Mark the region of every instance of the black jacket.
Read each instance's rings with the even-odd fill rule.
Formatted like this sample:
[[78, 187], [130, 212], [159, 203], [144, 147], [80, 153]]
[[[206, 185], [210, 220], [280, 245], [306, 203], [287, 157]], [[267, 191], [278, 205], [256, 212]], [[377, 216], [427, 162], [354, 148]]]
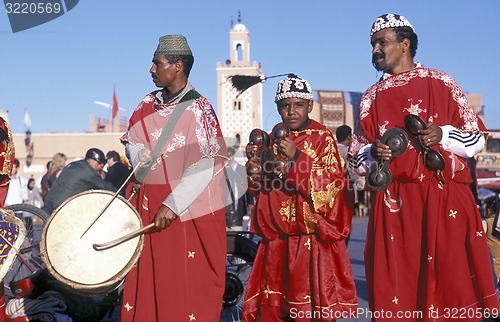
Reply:
[[112, 183], [106, 181], [88, 164], [86, 160], [80, 160], [71, 163], [66, 166], [52, 186], [50, 190], [45, 197], [45, 201], [47, 201], [52, 205], [53, 209], [49, 210], [50, 212], [58, 207], [67, 199], [87, 190], [106, 190], [115, 191], [117, 190]]

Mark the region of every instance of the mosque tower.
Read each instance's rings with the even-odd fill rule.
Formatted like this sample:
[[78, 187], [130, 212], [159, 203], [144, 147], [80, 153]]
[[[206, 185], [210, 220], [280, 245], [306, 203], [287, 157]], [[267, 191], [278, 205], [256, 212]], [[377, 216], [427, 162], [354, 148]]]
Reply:
[[240, 139], [240, 147], [245, 147], [248, 142], [248, 137], [252, 129], [257, 128], [262, 128], [263, 113], [262, 110], [262, 83], [252, 86], [237, 97], [237, 91], [233, 89], [228, 77], [232, 75], [262, 75], [261, 65], [258, 61], [250, 62], [250, 35], [248, 30], [241, 22], [241, 17], [238, 13], [238, 23], [232, 26], [229, 35], [229, 58], [224, 62], [217, 62], [218, 106], [218, 117], [222, 128], [222, 132], [225, 137], [236, 138]]

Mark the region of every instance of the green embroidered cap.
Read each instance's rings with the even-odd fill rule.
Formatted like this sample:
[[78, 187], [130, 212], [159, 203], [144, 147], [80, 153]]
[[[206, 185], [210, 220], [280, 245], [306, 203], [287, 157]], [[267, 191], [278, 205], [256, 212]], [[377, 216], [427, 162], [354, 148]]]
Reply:
[[159, 44], [154, 54], [155, 55], [189, 55], [193, 56], [191, 50], [187, 42], [187, 39], [182, 35], [167, 35], [159, 38]]

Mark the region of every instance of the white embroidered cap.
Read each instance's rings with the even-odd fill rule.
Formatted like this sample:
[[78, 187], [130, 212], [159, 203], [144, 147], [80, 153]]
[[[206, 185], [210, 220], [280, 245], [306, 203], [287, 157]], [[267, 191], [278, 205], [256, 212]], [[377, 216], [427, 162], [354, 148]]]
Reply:
[[307, 80], [301, 78], [294, 74], [288, 74], [286, 79], [280, 81], [277, 87], [275, 99], [275, 103], [282, 99], [289, 98], [299, 98], [303, 99], [312, 100], [313, 98], [312, 90]]
[[370, 38], [375, 33], [383, 29], [398, 27], [404, 27], [402, 26], [410, 27], [415, 33], [415, 30], [408, 20], [403, 16], [396, 14], [385, 14], [378, 17], [373, 24], [371, 29]]

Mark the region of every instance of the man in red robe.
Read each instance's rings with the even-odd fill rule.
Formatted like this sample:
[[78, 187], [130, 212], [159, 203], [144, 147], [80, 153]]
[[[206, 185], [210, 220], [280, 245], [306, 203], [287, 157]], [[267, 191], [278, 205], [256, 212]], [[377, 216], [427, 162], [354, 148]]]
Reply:
[[184, 36], [169, 35], [160, 38], [160, 42], [154, 56], [150, 72], [156, 86], [162, 88], [147, 95], [138, 106], [131, 117], [128, 131], [123, 135], [122, 140], [126, 145], [126, 153], [134, 167], [140, 166], [135, 174], [138, 181], [143, 183], [131, 200], [140, 214], [145, 225], [153, 222], [156, 226], [145, 235], [145, 243], [138, 263], [127, 276], [121, 310], [121, 321], [219, 321], [225, 282], [226, 241], [224, 200], [226, 195], [219, 190], [225, 185], [223, 166], [228, 157], [217, 118], [209, 101], [198, 93], [188, 81], [189, 73], [195, 60]]
[[[360, 128], [356, 132], [372, 144], [359, 151], [358, 158], [387, 163], [393, 178], [386, 187], [374, 193], [369, 221], [365, 253], [366, 276], [370, 308], [374, 316], [373, 321], [448, 321], [459, 318], [463, 321], [479, 321], [496, 313], [499, 309], [485, 235], [473, 196], [468, 186], [472, 180], [466, 159], [480, 152], [484, 145], [486, 129], [467, 101], [463, 91], [449, 75], [439, 70], [425, 68], [413, 60], [418, 46], [418, 38], [412, 25], [402, 15], [386, 14], [376, 20], [371, 30], [372, 61], [376, 69], [385, 72], [380, 80], [365, 92], [360, 105]], [[391, 128], [403, 128], [408, 136], [408, 143], [403, 154], [394, 157], [388, 144], [381, 144], [384, 133]], [[408, 114], [419, 115], [424, 125], [416, 134], [410, 127], [406, 128], [404, 119]], [[435, 167], [428, 161], [430, 148], [442, 156], [444, 168]]]
[[274, 153], [284, 154], [291, 164], [290, 170], [280, 178], [272, 173], [267, 174], [261, 184], [253, 214], [251, 230], [262, 238], [246, 288], [243, 315], [243, 321], [261, 321], [302, 320], [330, 321], [345, 317], [354, 317], [357, 306], [356, 291], [345, 241], [350, 232], [352, 213], [344, 204], [343, 193], [345, 182], [340, 155], [331, 132], [324, 126], [308, 117], [313, 107], [313, 96], [309, 82], [291, 74], [279, 83], [275, 100], [283, 122], [291, 131], [290, 135], [273, 146]]

